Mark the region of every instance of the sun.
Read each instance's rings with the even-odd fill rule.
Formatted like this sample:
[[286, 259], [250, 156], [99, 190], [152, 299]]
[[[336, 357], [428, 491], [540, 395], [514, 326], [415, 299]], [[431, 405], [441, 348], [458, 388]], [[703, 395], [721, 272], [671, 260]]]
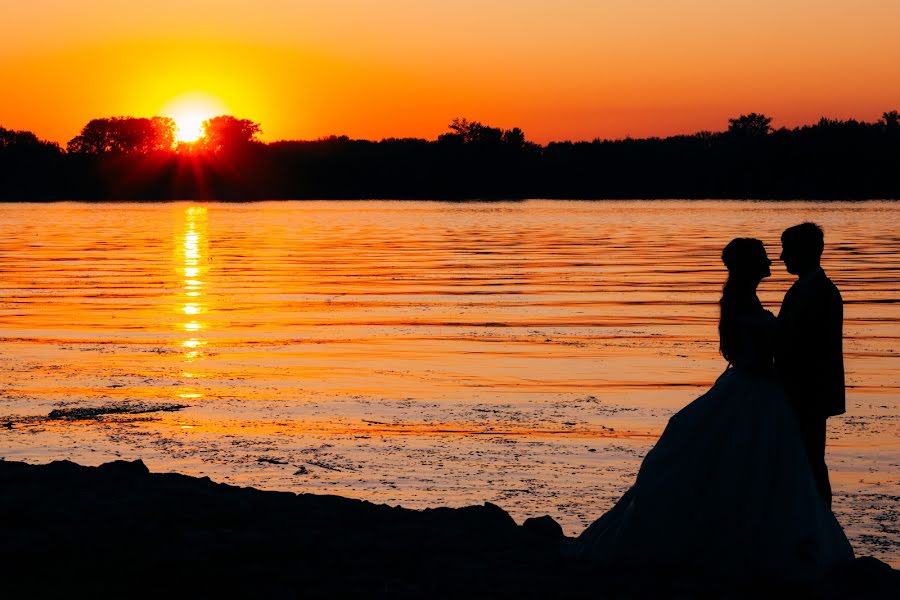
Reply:
[[194, 142], [201, 137], [203, 130], [202, 126], [204, 121], [213, 117], [229, 113], [227, 108], [221, 100], [210, 95], [200, 92], [192, 92], [177, 96], [167, 103], [161, 111], [161, 115], [171, 117], [176, 122], [176, 141], [189, 143]]

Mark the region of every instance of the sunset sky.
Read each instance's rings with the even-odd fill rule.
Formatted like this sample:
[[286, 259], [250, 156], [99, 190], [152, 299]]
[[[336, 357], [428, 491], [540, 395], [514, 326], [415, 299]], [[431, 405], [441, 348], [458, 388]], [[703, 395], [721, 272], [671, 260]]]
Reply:
[[751, 111], [769, 113], [777, 127], [812, 122], [823, 116], [875, 120], [886, 110], [900, 108], [900, 0], [479, 0], [335, 0], [330, 2], [297, 0], [159, 0], [143, 3], [106, 0], [4, 0], [0, 28], [0, 127], [32, 130], [41, 137], [65, 143], [92, 117], [171, 115], [189, 105], [259, 121], [264, 140], [309, 139], [331, 134], [374, 139], [411, 136], [435, 138], [453, 117], [466, 117], [501, 127], [522, 127], [531, 141], [660, 135], [726, 128], [727, 118]]

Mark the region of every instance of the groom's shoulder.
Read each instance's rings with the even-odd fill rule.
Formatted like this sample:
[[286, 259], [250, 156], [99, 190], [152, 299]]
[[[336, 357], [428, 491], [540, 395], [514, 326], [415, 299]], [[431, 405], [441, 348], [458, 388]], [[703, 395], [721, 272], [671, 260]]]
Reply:
[[839, 289], [827, 275], [824, 271], [820, 271], [819, 276], [817, 279], [819, 285], [817, 286], [821, 292], [826, 294], [838, 300], [842, 300], [842, 298]]

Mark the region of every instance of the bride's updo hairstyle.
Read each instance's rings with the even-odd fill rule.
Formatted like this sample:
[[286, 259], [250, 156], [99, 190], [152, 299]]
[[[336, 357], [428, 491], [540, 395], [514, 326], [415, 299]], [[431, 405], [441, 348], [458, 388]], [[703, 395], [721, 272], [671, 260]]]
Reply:
[[726, 245], [722, 252], [722, 260], [729, 272], [729, 280], [734, 276], [740, 277], [754, 274], [760, 262], [760, 256], [766, 252], [763, 243], [759, 239], [753, 238], [735, 238]]
[[765, 253], [764, 245], [760, 240], [753, 238], [736, 238], [727, 244], [722, 253], [722, 260], [728, 270], [728, 278], [724, 286], [720, 304], [719, 336], [720, 340], [720, 352], [729, 363], [733, 363], [737, 348], [738, 335], [737, 316], [757, 307], [754, 284], [760, 279], [760, 268], [761, 258]]

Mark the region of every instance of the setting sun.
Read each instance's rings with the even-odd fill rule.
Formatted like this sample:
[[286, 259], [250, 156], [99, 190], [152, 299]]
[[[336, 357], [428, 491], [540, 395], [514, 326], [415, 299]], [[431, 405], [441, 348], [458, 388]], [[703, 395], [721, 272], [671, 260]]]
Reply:
[[176, 141], [181, 142], [193, 142], [200, 138], [203, 132], [203, 122], [212, 117], [229, 113], [227, 107], [218, 99], [203, 93], [189, 93], [177, 97], [172, 100], [162, 109], [161, 113], [165, 116], [171, 117], [176, 123]]

